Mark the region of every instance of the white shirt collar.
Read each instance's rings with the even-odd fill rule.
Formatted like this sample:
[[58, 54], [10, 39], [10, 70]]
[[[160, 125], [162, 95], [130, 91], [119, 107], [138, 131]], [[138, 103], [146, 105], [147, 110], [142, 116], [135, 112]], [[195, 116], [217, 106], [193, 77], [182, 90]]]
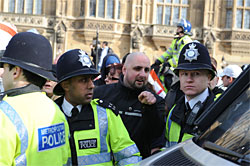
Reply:
[[[62, 108], [65, 114], [69, 117], [73, 116], [72, 115], [71, 110], [72, 112], [72, 109], [74, 106], [68, 102], [65, 98], [65, 96], [62, 104]], [[82, 105], [78, 105], [75, 107], [77, 107], [79, 112], [81, 112]]]
[[185, 103], [187, 103], [188, 102], [191, 109], [193, 109], [194, 105], [199, 101], [201, 101], [201, 103], [203, 103], [209, 95], [209, 92], [207, 87], [203, 92], [189, 101], [187, 99], [185, 94]]

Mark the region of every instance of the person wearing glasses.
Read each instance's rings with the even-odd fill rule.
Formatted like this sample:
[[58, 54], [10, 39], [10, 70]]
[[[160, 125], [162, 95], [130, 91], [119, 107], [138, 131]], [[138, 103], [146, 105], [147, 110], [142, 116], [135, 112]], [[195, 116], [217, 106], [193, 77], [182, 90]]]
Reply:
[[[116, 68], [121, 70], [122, 66], [119, 58], [117, 55], [112, 53], [113, 54], [108, 54], [103, 60], [102, 66], [101, 69], [100, 74], [94, 81], [95, 86], [105, 85], [106, 83], [106, 79], [108, 75], [109, 75], [109, 78], [114, 77], [115, 72], [116, 72]], [[108, 83], [110, 82], [109, 80], [111, 79], [107, 79]], [[116, 66], [114, 71], [114, 68], [112, 67]], [[111, 73], [109, 74], [109, 73], [111, 69]], [[118, 78], [120, 77], [115, 77]]]

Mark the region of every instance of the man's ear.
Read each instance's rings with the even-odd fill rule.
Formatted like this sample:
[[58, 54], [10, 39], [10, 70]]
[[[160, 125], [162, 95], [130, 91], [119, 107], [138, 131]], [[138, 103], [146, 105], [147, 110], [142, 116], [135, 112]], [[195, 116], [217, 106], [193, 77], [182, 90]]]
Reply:
[[229, 77], [229, 83], [232, 83], [234, 81], [233, 77]]
[[62, 88], [63, 88], [65, 92], [68, 91], [69, 91], [69, 80], [66, 80], [60, 83], [60, 84]]
[[125, 66], [124, 67], [123, 65], [122, 70], [123, 75], [125, 75], [126, 71], [127, 70]]
[[213, 81], [211, 80], [215, 77], [211, 76], [213, 75], [209, 73], [208, 76], [208, 80], [211, 81]]
[[13, 72], [14, 79], [15, 79], [21, 76], [22, 74], [23, 76], [23, 69], [19, 68], [21, 67], [15, 66], [16, 67], [12, 68]]

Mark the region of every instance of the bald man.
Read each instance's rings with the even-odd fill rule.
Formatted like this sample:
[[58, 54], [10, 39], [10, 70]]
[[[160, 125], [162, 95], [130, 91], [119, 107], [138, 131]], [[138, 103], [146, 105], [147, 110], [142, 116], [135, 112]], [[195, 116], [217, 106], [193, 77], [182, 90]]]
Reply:
[[122, 119], [129, 133], [131, 138], [136, 144], [140, 151], [143, 158], [145, 158], [151, 155], [151, 150], [159, 147], [164, 146], [163, 141], [155, 142], [152, 145], [152, 141], [156, 139], [162, 135], [165, 123], [164, 118], [165, 115], [164, 110], [164, 100], [160, 97], [148, 89], [146, 86], [150, 70], [150, 60], [144, 53], [140, 52], [135, 52], [128, 55], [124, 65], [122, 69], [122, 74], [120, 78], [118, 83], [107, 85], [97, 87], [94, 91], [94, 98], [99, 98], [111, 102], [118, 109]]

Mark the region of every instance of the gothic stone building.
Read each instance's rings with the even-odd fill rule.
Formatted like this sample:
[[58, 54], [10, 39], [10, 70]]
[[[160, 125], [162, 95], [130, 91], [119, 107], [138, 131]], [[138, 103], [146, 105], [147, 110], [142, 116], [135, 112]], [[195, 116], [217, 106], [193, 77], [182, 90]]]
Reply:
[[152, 62], [166, 50], [170, 45], [175, 33], [177, 21], [181, 18], [186, 18], [191, 22], [192, 26], [193, 39], [197, 40], [206, 45], [209, 50], [211, 56], [217, 60], [219, 68], [226, 63], [240, 65], [250, 63], [250, 0], [0, 0], [0, 21], [10, 22], [17, 26], [18, 32], [26, 31], [33, 28], [37, 29], [39, 33], [47, 37], [51, 43], [54, 53], [54, 59], [69, 49], [80, 48], [90, 53], [90, 45], [98, 33], [98, 37], [99, 41], [108, 41], [111, 48], [122, 58], [126, 53], [136, 51], [143, 51], [149, 56]]

